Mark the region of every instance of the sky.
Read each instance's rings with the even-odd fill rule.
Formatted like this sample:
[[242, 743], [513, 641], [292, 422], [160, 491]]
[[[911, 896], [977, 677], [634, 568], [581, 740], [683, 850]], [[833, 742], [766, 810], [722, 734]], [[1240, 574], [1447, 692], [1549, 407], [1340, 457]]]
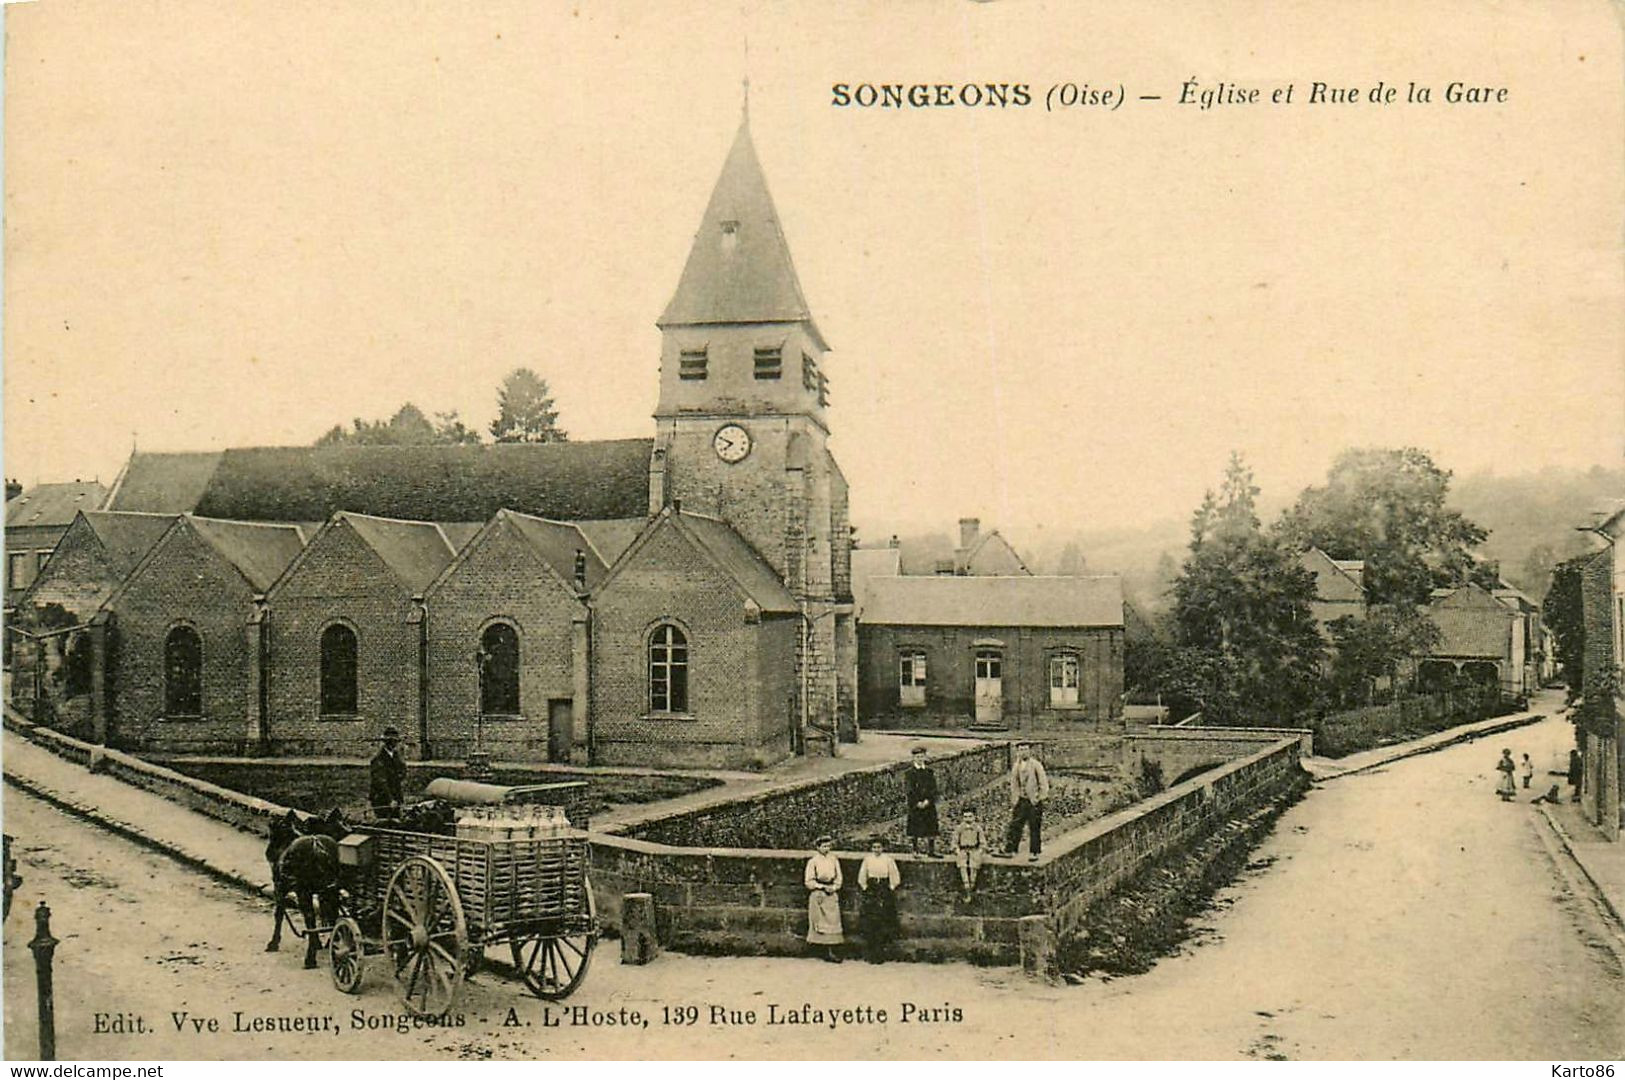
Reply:
[[[1186, 516], [1237, 449], [1278, 500], [1318, 478], [1347, 445], [1420, 445], [1457, 473], [1620, 464], [1625, 424], [1624, 98], [1620, 25], [1608, 2], [1143, 4], [968, 3], [816, 4], [412, 2], [43, 1], [6, 7], [4, 470], [26, 482], [113, 475], [130, 450], [309, 443], [333, 424], [388, 416], [405, 400], [485, 426], [503, 374], [523, 364], [547, 377], [572, 438], [649, 436], [662, 312], [740, 117], [746, 74], [753, 134], [809, 304], [830, 343], [831, 434], [859, 527], [951, 526], [962, 515], [1013, 528], [1102, 529]], [[833, 84], [1026, 82], [1036, 100], [1028, 108], [836, 108]], [[1127, 91], [1121, 108], [1044, 109], [1048, 88], [1063, 82]], [[1180, 104], [1188, 80], [1260, 90], [1254, 104]], [[1452, 81], [1507, 90], [1505, 102], [1445, 104]], [[1353, 104], [1308, 103], [1314, 81], [1361, 91]], [[1433, 88], [1432, 104], [1405, 103], [1410, 82]], [[1367, 101], [1377, 81], [1399, 90], [1392, 105]], [[1268, 101], [1291, 83], [1293, 105]]]

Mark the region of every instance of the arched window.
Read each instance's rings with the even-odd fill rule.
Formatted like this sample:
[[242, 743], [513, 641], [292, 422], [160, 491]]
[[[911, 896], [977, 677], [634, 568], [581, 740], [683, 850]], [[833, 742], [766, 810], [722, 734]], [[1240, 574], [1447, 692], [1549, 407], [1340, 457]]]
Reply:
[[520, 711], [519, 688], [519, 640], [515, 630], [510, 624], [498, 622], [487, 627], [481, 636], [479, 656], [480, 692], [481, 712], [485, 715], [518, 715]]
[[688, 666], [686, 637], [676, 626], [667, 624], [656, 628], [649, 641], [649, 705], [651, 712], [683, 713], [688, 711]]
[[193, 717], [202, 715], [201, 689], [202, 675], [202, 642], [196, 630], [189, 626], [179, 625], [171, 629], [165, 638], [164, 655], [165, 689], [165, 715], [169, 717]]
[[342, 624], [333, 624], [323, 630], [320, 641], [320, 711], [322, 715], [354, 716], [358, 711], [357, 666], [357, 640], [354, 630]]

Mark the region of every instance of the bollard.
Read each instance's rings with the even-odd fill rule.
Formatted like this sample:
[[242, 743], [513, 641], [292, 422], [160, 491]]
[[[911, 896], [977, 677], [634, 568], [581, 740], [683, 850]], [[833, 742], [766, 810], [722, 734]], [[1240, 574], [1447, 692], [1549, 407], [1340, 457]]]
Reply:
[[622, 963], [630, 965], [647, 964], [655, 958], [659, 951], [656, 923], [655, 903], [650, 893], [628, 893], [623, 896], [621, 930]]
[[1038, 978], [1048, 982], [1058, 981], [1058, 967], [1056, 951], [1056, 936], [1047, 916], [1043, 915], [1029, 915], [1018, 919], [1018, 934], [1023, 972], [1030, 978]]
[[39, 1059], [46, 1061], [55, 1060], [54, 999], [52, 970], [54, 950], [58, 942], [49, 932], [50, 909], [42, 899], [35, 911], [36, 935], [28, 944], [35, 957], [37, 980], [39, 1039]]

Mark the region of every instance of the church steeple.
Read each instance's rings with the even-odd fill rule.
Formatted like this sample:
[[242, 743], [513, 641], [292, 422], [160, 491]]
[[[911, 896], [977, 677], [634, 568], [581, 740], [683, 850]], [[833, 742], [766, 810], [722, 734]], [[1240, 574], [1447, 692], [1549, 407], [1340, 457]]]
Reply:
[[804, 323], [821, 350], [826, 348], [806, 301], [749, 131], [748, 98], [744, 115], [697, 232], [674, 296], [656, 325], [662, 328], [723, 324]]

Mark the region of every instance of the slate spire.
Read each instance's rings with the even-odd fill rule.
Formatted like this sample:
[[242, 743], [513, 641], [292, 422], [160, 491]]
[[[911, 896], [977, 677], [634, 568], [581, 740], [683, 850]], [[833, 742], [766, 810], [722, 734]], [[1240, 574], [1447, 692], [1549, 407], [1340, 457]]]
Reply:
[[711, 196], [673, 298], [656, 325], [660, 327], [730, 323], [804, 322], [822, 344], [801, 288], [750, 133], [747, 109]]

